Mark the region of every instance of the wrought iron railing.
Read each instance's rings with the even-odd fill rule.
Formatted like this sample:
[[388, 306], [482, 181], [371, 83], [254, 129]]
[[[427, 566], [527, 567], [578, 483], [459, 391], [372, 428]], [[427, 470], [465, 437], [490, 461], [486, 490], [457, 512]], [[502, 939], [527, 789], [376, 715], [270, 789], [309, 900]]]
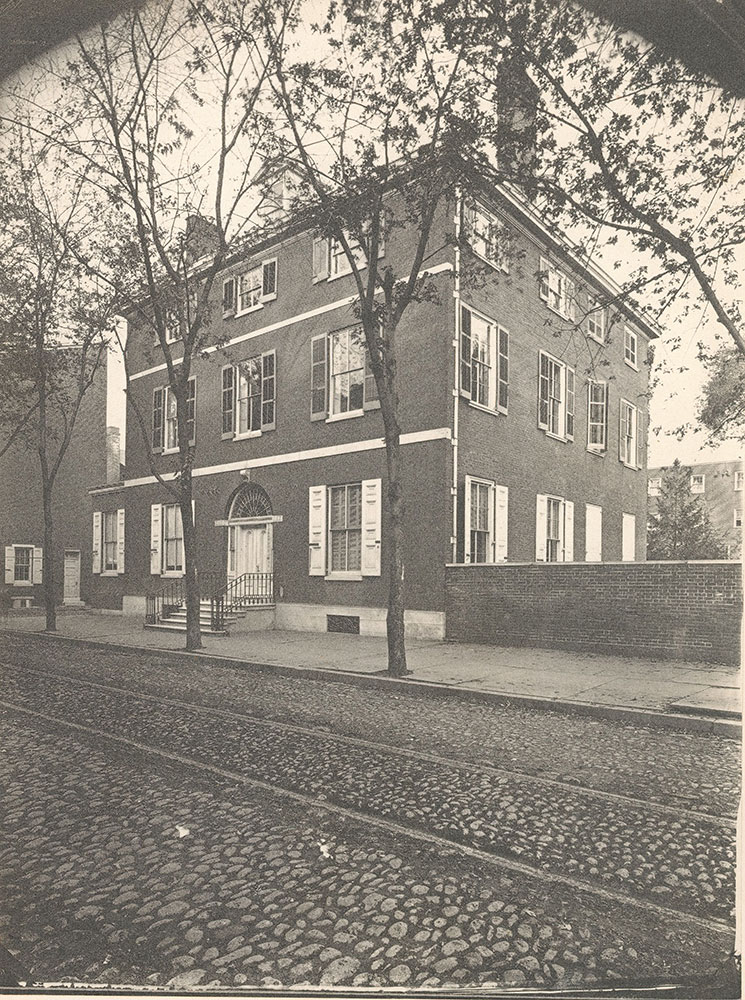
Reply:
[[146, 624], [156, 624], [161, 620], [180, 608], [185, 602], [185, 583], [182, 577], [171, 580], [156, 594], [150, 594], [146, 596], [146, 611], [145, 620]]
[[211, 598], [211, 630], [216, 631], [222, 631], [225, 627], [225, 619], [230, 613], [245, 607], [262, 606], [269, 606], [274, 603], [273, 580], [273, 573], [246, 573], [230, 582]]
[[[246, 573], [225, 584], [223, 575], [205, 573], [200, 575], [200, 590], [202, 594], [210, 594], [210, 627], [212, 631], [224, 631], [226, 619], [233, 612], [250, 606], [271, 606], [274, 602], [273, 573]], [[186, 601], [185, 579], [181, 578], [170, 579], [158, 593], [146, 595], [145, 624], [157, 624], [185, 606]]]

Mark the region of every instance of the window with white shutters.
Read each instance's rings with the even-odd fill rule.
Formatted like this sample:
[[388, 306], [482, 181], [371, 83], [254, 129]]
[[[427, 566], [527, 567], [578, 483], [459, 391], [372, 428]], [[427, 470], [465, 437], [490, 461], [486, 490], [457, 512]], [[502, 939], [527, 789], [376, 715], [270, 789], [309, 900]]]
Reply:
[[15, 559], [14, 560], [14, 573], [13, 582], [19, 584], [33, 582], [33, 546], [14, 546]]
[[639, 428], [637, 407], [622, 398], [620, 402], [619, 421], [619, 459], [626, 467], [637, 469], [637, 449]]
[[605, 343], [606, 334], [605, 309], [599, 299], [590, 296], [588, 301], [587, 330], [588, 336], [600, 344]]
[[[172, 453], [178, 451], [178, 435], [177, 402], [175, 394], [171, 386], [165, 386], [154, 389], [152, 425], [152, 447], [155, 452]], [[186, 412], [188, 443], [194, 446], [196, 438], [196, 376], [191, 376], [187, 383]]]
[[222, 367], [221, 388], [222, 437], [238, 439], [260, 435], [263, 431], [276, 429], [276, 387], [277, 371], [276, 352], [272, 350], [245, 360], [237, 364]]
[[183, 533], [181, 511], [178, 504], [168, 504], [162, 506], [162, 517], [163, 531], [162, 550], [163, 558], [162, 571], [164, 576], [171, 575], [182, 576], [184, 567], [183, 542]]
[[638, 371], [638, 338], [636, 333], [627, 326], [624, 331], [624, 359], [627, 364]]
[[506, 227], [490, 212], [481, 205], [474, 201], [465, 203], [463, 213], [464, 235], [474, 253], [496, 268], [509, 274], [509, 233]]
[[538, 396], [538, 426], [545, 431], [547, 435], [563, 440], [574, 440], [575, 371], [565, 363], [542, 351], [539, 354]]
[[508, 488], [489, 480], [465, 476], [464, 529], [464, 561], [470, 563], [488, 563], [506, 561], [508, 548], [507, 543], [508, 515]]
[[571, 562], [574, 558], [574, 503], [561, 497], [538, 494], [536, 500], [536, 560], [544, 562]]
[[566, 319], [575, 320], [575, 292], [574, 283], [564, 272], [544, 258], [540, 258], [539, 285], [539, 295], [546, 303], [550, 309]]
[[357, 483], [311, 487], [309, 491], [309, 575], [325, 576], [329, 579], [355, 579], [365, 576], [379, 576], [381, 572], [381, 527], [382, 517], [381, 479]]
[[350, 327], [325, 335], [314, 337], [311, 342], [311, 420], [326, 419], [331, 421], [361, 414], [366, 410], [380, 407], [376, 382], [371, 367], [363, 330], [359, 327]]
[[478, 406], [506, 414], [508, 409], [509, 364], [509, 332], [495, 322], [463, 304], [461, 310], [460, 377], [460, 393]]
[[276, 299], [278, 290], [278, 258], [272, 258], [256, 264], [234, 278], [226, 279], [223, 285], [223, 316], [228, 317], [233, 315], [237, 317], [262, 308], [266, 303]]
[[603, 381], [590, 380], [588, 384], [588, 417], [587, 421], [588, 429], [587, 449], [595, 453], [604, 453], [607, 448], [607, 384]]

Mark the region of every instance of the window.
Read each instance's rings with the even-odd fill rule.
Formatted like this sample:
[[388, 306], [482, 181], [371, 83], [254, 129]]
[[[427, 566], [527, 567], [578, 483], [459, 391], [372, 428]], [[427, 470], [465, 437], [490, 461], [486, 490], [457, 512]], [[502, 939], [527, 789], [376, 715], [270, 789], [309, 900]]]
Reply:
[[586, 504], [585, 531], [585, 562], [602, 562], [602, 507], [594, 504]]
[[259, 435], [264, 431], [276, 429], [276, 352], [272, 350], [245, 360], [236, 365], [225, 366], [222, 371], [221, 397], [222, 413], [222, 437], [227, 438], [239, 438]]
[[638, 341], [637, 334], [629, 328], [627, 326], [624, 331], [624, 359], [627, 364], [638, 371]]
[[461, 336], [460, 355], [461, 359], [460, 390], [472, 403], [506, 414], [508, 409], [509, 361], [509, 335], [507, 330], [466, 306], [461, 306]]
[[[168, 453], [178, 451], [178, 436], [177, 403], [175, 394], [171, 386], [155, 388], [153, 399], [152, 442], [153, 450]], [[187, 424], [188, 444], [195, 445], [196, 411], [196, 376], [191, 376], [187, 384]]]
[[163, 505], [162, 511], [163, 525], [163, 560], [162, 567], [163, 575], [183, 575], [183, 536], [181, 512], [178, 504]]
[[113, 575], [122, 574], [124, 570], [125, 542], [125, 509], [105, 512], [97, 511], [93, 513], [92, 562], [92, 570], [93, 574]]
[[329, 579], [360, 579], [365, 576], [381, 576], [381, 479], [349, 484], [309, 487], [309, 576], [325, 576]]
[[661, 495], [662, 477], [654, 477], [649, 479], [648, 486], [648, 496], [654, 497]]
[[691, 494], [703, 494], [705, 491], [705, 474], [691, 474], [690, 488]]
[[329, 533], [330, 573], [361, 572], [361, 547], [362, 537], [361, 514], [361, 484], [329, 487]]
[[224, 318], [239, 316], [251, 311], [262, 308], [264, 304], [277, 298], [278, 272], [278, 263], [275, 257], [255, 265], [242, 274], [224, 279], [223, 284], [222, 309]]
[[622, 518], [622, 561], [635, 561], [635, 547], [636, 519], [634, 514], [623, 513]]
[[464, 529], [464, 561], [470, 563], [489, 563], [507, 560], [508, 498], [508, 489], [491, 481], [465, 476]]
[[561, 497], [538, 494], [536, 500], [536, 561], [545, 562], [573, 562], [574, 524], [574, 503]]
[[588, 302], [587, 331], [589, 336], [596, 341], [600, 343], [605, 343], [605, 310], [600, 301], [595, 297], [590, 296]]
[[117, 545], [118, 541], [117, 520], [117, 512], [103, 512], [102, 517], [103, 536], [102, 540], [103, 562], [103, 567], [104, 571], [117, 571]]
[[564, 440], [573, 440], [574, 430], [575, 375], [573, 369], [544, 352], [539, 353], [539, 377], [538, 426], [551, 436]]
[[167, 314], [166, 321], [165, 337], [166, 343], [173, 343], [181, 339], [180, 323], [178, 313], [170, 309]]
[[733, 518], [734, 527], [738, 528], [742, 527], [742, 511], [735, 509], [734, 512], [734, 520]]
[[363, 414], [364, 410], [380, 407], [376, 383], [371, 368], [363, 332], [360, 327], [351, 327], [313, 338], [311, 342], [311, 420], [326, 419], [330, 421]]
[[33, 583], [33, 547], [29, 546], [14, 546], [15, 556], [13, 581], [16, 583]]
[[637, 468], [638, 422], [638, 411], [636, 407], [627, 401], [622, 399], [620, 405], [619, 428], [619, 460], [629, 468]]
[[739, 470], [734, 472], [734, 491], [743, 491], [743, 479], [745, 472]]
[[564, 272], [552, 265], [544, 258], [540, 258], [540, 272], [539, 295], [547, 303], [548, 307], [566, 319], [574, 320], [575, 315], [575, 301], [574, 282], [569, 279]]
[[604, 453], [607, 448], [607, 384], [602, 381], [591, 380], [588, 384], [588, 433], [587, 446], [588, 450], [594, 453]]
[[[312, 264], [312, 279], [314, 283], [324, 280], [328, 280], [352, 273], [352, 267], [341, 240], [319, 236], [313, 239]], [[346, 229], [344, 235], [358, 270], [367, 267], [368, 261], [365, 249]], [[384, 257], [385, 249], [385, 235], [382, 217], [379, 234], [378, 258]]]
[[465, 203], [463, 219], [465, 236], [472, 249], [477, 255], [505, 273], [509, 272], [508, 236], [505, 228], [494, 215], [476, 203]]

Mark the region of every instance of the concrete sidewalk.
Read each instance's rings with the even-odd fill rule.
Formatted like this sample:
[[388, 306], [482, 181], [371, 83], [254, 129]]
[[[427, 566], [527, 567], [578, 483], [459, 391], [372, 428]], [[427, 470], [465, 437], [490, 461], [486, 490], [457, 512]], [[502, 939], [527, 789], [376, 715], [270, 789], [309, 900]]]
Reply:
[[[701, 663], [648, 660], [570, 651], [448, 643], [412, 639], [407, 642], [409, 674], [406, 683], [424, 684], [556, 707], [606, 709], [608, 715], [627, 715], [631, 712], [661, 714], [681, 718], [739, 720], [741, 711], [739, 668]], [[204, 636], [204, 653], [232, 660], [349, 675], [383, 675], [386, 669], [386, 640], [381, 637], [269, 630], [222, 637]], [[184, 650], [184, 634], [144, 630], [139, 619], [108, 612], [77, 610], [58, 615], [59, 636], [143, 648]], [[21, 615], [10, 612], [0, 615], [0, 629], [42, 632], [45, 623], [40, 615]]]

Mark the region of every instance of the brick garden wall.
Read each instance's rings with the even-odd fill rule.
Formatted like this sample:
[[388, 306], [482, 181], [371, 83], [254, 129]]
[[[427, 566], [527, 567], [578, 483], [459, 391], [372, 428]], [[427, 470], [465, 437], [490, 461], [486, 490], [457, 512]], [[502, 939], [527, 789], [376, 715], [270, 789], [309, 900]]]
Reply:
[[449, 566], [446, 572], [446, 638], [455, 641], [584, 650], [664, 659], [669, 658], [725, 663], [739, 663], [742, 587], [741, 564], [730, 562], [651, 562], [608, 564], [520, 564]]

